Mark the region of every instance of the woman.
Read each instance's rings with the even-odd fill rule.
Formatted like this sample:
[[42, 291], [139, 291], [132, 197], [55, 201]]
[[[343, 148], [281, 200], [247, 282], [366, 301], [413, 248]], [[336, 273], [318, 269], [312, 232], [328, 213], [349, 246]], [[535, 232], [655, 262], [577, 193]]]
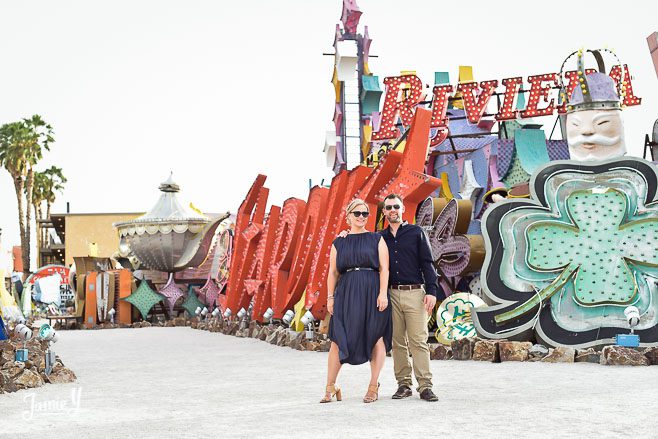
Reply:
[[378, 400], [378, 378], [385, 360], [386, 352], [391, 349], [392, 327], [391, 312], [388, 306], [388, 274], [389, 258], [387, 246], [379, 234], [368, 232], [365, 228], [370, 211], [363, 200], [355, 199], [346, 207], [346, 219], [351, 228], [349, 235], [335, 239], [331, 248], [329, 273], [327, 282], [328, 296], [327, 304], [328, 312], [332, 315], [329, 327], [329, 337], [332, 341], [329, 354], [326, 393], [320, 403], [331, 402], [334, 396], [339, 402], [342, 398], [341, 391], [335, 384], [339, 370], [344, 363], [356, 365], [370, 361], [371, 369], [371, 380], [363, 401], [369, 403]]

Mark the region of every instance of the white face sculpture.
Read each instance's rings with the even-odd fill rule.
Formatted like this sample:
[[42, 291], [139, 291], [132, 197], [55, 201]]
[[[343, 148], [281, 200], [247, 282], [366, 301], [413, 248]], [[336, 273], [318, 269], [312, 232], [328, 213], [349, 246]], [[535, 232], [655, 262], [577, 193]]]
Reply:
[[600, 160], [622, 156], [626, 154], [626, 148], [624, 138], [623, 122], [621, 116], [621, 111], [613, 109], [607, 110], [597, 110], [578, 111], [567, 115], [566, 130], [567, 138], [571, 159], [582, 161]]

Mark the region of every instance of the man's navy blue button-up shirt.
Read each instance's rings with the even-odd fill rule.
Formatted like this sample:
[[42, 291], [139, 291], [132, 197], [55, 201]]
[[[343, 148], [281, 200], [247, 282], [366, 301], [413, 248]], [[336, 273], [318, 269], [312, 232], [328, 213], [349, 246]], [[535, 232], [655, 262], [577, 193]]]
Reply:
[[437, 274], [433, 266], [433, 260], [427, 236], [421, 227], [404, 222], [399, 227], [395, 236], [390, 232], [390, 226], [380, 232], [386, 242], [389, 252], [389, 285], [425, 284], [426, 293], [441, 299], [445, 297], [439, 287]]

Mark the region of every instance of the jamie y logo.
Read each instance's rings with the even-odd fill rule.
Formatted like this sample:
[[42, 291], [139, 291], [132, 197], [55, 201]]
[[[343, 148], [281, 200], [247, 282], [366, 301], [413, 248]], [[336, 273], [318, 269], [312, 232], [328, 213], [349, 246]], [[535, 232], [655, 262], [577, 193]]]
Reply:
[[80, 406], [82, 387], [76, 387], [71, 390], [69, 397], [61, 399], [59, 398], [47, 400], [38, 400], [36, 393], [30, 393], [25, 396], [24, 400], [28, 405], [28, 409], [23, 412], [23, 416], [24, 420], [32, 420], [35, 416], [52, 415], [59, 415], [74, 416], [79, 412]]

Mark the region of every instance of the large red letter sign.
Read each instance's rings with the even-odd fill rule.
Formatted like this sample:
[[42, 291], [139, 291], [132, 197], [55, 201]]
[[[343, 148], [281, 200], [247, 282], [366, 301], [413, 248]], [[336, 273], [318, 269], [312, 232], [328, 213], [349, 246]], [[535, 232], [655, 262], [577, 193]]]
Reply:
[[[401, 118], [404, 125], [410, 125], [416, 105], [420, 102], [423, 84], [417, 76], [413, 75], [403, 75], [405, 76], [388, 77], [383, 80], [386, 87], [386, 93], [379, 130], [372, 134], [372, 140], [380, 140], [391, 139], [399, 137], [400, 133], [399, 129], [395, 126], [398, 116]], [[401, 87], [406, 84], [410, 86], [406, 94], [402, 92]]]
[[464, 107], [468, 122], [472, 124], [476, 124], [480, 121], [490, 99], [498, 84], [498, 80], [493, 80], [489, 81], [481, 81], [480, 86], [481, 90], [476, 100], [473, 92], [478, 88], [478, 84], [475, 82], [460, 83], [457, 87], [457, 93], [462, 93]]
[[234, 314], [238, 312], [240, 308], [248, 308], [249, 298], [244, 287], [244, 281], [247, 275], [247, 271], [257, 247], [259, 234], [263, 227], [264, 216], [269, 190], [263, 186], [266, 176], [258, 175], [247, 196], [241, 205], [237, 214], [234, 243], [231, 265], [231, 273], [227, 287], [226, 300], [226, 306]]
[[430, 145], [432, 146], [436, 146], [440, 144], [447, 138], [449, 133], [448, 122], [446, 115], [449, 100], [448, 98], [454, 88], [450, 85], [438, 85], [433, 88], [433, 94], [431, 120], [431, 128], [437, 128], [437, 131], [431, 140]]
[[[528, 76], [528, 81], [531, 85], [530, 94], [525, 110], [521, 111], [521, 117], [526, 118], [538, 116], [543, 116], [552, 115], [554, 110], [554, 99], [552, 98], [548, 101], [549, 94], [553, 86], [557, 86], [557, 74], [553, 73], [551, 74], [547, 74], [532, 76]], [[540, 100], [548, 102], [548, 106], [542, 109], [538, 109], [538, 105]], [[550, 81], [549, 86], [543, 86], [542, 83], [546, 82]]]

